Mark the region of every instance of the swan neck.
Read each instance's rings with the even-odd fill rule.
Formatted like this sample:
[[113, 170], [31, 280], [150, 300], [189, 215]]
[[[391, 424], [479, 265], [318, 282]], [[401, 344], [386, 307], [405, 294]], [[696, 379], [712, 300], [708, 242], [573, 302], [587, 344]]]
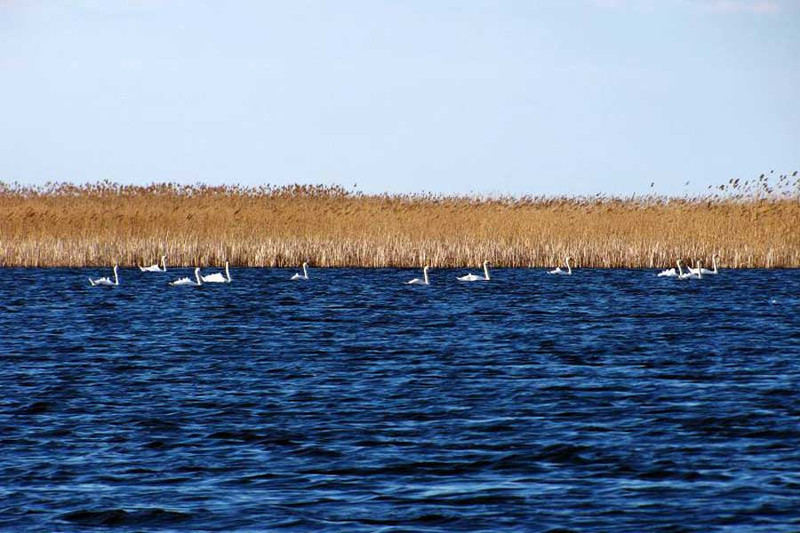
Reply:
[[307, 269], [307, 266], [304, 262], [303, 267], [304, 276], [307, 280], [308, 276]]
[[483, 266], [484, 270], [484, 276], [486, 280], [490, 280], [490, 276], [488, 268], [488, 266], [485, 262]]
[[200, 269], [198, 268], [199, 269], [195, 269], [195, 273], [197, 284], [201, 286], [202, 282], [200, 275]]
[[118, 274], [118, 269], [116, 265], [113, 270], [114, 270], [114, 283], [115, 285], [119, 285]]
[[428, 270], [427, 267], [423, 270], [424, 280], [424, 281], [426, 285], [429, 284]]
[[228, 282], [231, 282], [231, 277], [229, 271], [229, 263], [226, 261], [225, 269]]
[[571, 275], [572, 272], [570, 264], [570, 260], [568, 257], [565, 261], [566, 266], [569, 274]]

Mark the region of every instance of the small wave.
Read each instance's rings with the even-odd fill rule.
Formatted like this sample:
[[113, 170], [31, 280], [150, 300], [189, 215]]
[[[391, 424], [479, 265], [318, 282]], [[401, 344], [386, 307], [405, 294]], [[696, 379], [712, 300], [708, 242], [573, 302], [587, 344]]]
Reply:
[[265, 445], [286, 446], [293, 446], [301, 443], [292, 435], [280, 433], [270, 434], [265, 435], [246, 430], [240, 430], [238, 431], [219, 431], [209, 435], [207, 438], [232, 442], [247, 443], [252, 443]]
[[53, 407], [53, 403], [45, 401], [37, 401], [23, 408], [18, 411], [19, 414], [26, 414], [30, 415], [37, 414], [42, 414], [51, 411]]
[[85, 526], [148, 526], [152, 527], [173, 525], [185, 522], [191, 519], [192, 515], [185, 513], [157, 508], [128, 511], [121, 509], [100, 510], [96, 511], [88, 510], [81, 510], [68, 513], [60, 516], [61, 520]]
[[555, 444], [546, 447], [539, 452], [535, 458], [541, 460], [558, 463], [571, 464], [584, 464], [589, 461], [581, 454], [591, 451], [589, 447], [585, 446], [566, 444]]

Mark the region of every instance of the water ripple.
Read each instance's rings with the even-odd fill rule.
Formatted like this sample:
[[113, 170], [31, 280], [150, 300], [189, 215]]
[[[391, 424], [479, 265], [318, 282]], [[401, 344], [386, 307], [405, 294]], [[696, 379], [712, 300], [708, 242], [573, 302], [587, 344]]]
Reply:
[[400, 270], [316, 270], [308, 283], [288, 283], [289, 270], [238, 269], [233, 285], [169, 288], [163, 275], [122, 270], [120, 288], [91, 289], [82, 269], [23, 270], [0, 269], [0, 387], [0, 529], [78, 531], [86, 528], [135, 530], [462, 531], [796, 531], [800, 525], [797, 497], [800, 486], [800, 367], [800, 271], [730, 271], [706, 281], [683, 283], [639, 271], [580, 270], [570, 278], [552, 279], [539, 270], [496, 270], [492, 283], [458, 284], [455, 271], [433, 270], [429, 288], [402, 285], [417, 273]]

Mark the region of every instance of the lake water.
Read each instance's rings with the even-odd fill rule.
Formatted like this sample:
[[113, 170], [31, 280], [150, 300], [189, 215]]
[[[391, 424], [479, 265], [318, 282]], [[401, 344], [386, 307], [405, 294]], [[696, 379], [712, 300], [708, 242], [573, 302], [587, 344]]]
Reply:
[[403, 282], [422, 273], [408, 270], [312, 269], [310, 282], [287, 282], [292, 270], [233, 269], [233, 284], [191, 288], [166, 285], [188, 269], [159, 274], [123, 269], [119, 288], [90, 288], [86, 276], [108, 275], [109, 269], [0, 269], [0, 529], [69, 531], [97, 525], [99, 530], [498, 531], [800, 531], [800, 271], [724, 271], [715, 278], [685, 281], [655, 277], [654, 271], [580, 270], [570, 277], [547, 276], [543, 270], [494, 270], [491, 283], [457, 283], [455, 270], [432, 270], [430, 287], [404, 286]]

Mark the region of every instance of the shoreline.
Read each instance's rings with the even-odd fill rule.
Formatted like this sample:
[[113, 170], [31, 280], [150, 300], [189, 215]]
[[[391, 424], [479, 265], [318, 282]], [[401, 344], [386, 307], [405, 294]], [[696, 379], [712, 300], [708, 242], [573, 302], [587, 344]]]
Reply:
[[[433, 269], [453, 269], [480, 268], [485, 259], [496, 269], [542, 269], [563, 266], [563, 259], [550, 251], [556, 246], [549, 246], [547, 252], [537, 249], [510, 247], [491, 255], [466, 252], [475, 259], [461, 261], [438, 253], [446, 246], [437, 246], [429, 254], [424, 250], [405, 257], [388, 257], [385, 247], [374, 254], [360, 254], [359, 262], [327, 257], [317, 251], [304, 252], [304, 248], [294, 248], [291, 253], [266, 254], [264, 249], [236, 246], [220, 248], [216, 246], [198, 247], [190, 254], [161, 249], [147, 256], [131, 257], [131, 250], [138, 248], [121, 243], [110, 245], [99, 243], [88, 247], [83, 243], [62, 243], [56, 247], [65, 250], [83, 250], [82, 261], [70, 261], [66, 257], [52, 256], [38, 258], [34, 255], [15, 258], [0, 254], [0, 268], [86, 268], [111, 267], [116, 264], [121, 268], [134, 268], [155, 264], [161, 255], [167, 255], [168, 268], [215, 268], [230, 262], [231, 268], [257, 268], [266, 269], [299, 268], [305, 261], [314, 269], [418, 269], [428, 265]], [[699, 259], [707, 266], [712, 264], [712, 256], [716, 251], [703, 254], [684, 253], [680, 255], [661, 250], [656, 253], [643, 250], [631, 254], [636, 261], [612, 261], [572, 254], [574, 269], [621, 270], [645, 270], [673, 268], [678, 258], [693, 265]], [[771, 250], [766, 256], [751, 254], [744, 256], [734, 251], [729, 255], [722, 249], [718, 263], [720, 269], [751, 269], [776, 270], [800, 268], [800, 250], [783, 251], [780, 255]], [[28, 241], [25, 249], [31, 250], [51, 245]], [[282, 241], [267, 247], [293, 248]], [[0, 240], [0, 250], [4, 249], [4, 242]]]
[[[28, 266], [0, 265], [0, 271], [7, 270], [92, 270], [108, 268], [113, 268], [114, 264], [105, 264], [78, 266]], [[385, 267], [342, 266], [325, 266], [321, 267], [309, 265], [310, 269], [325, 271], [344, 270], [382, 270], [415, 272], [421, 270], [422, 266], [404, 267], [397, 266]], [[650, 267], [593, 267], [583, 266], [577, 267], [573, 265], [573, 272], [586, 271], [621, 271], [646, 272], [673, 268], [669, 265]], [[800, 267], [729, 267], [720, 265], [718, 269], [728, 271], [790, 271], [799, 270]], [[302, 269], [302, 265], [274, 266], [243, 266], [230, 264], [230, 268], [240, 270], [266, 270], [285, 271]], [[550, 265], [546, 266], [515, 266], [511, 267], [501, 266], [490, 267], [492, 271], [514, 270], [546, 271], [560, 265]], [[431, 267], [431, 272], [436, 271], [458, 272], [466, 269], [481, 270], [481, 264], [471, 264], [473, 265], [438, 267]], [[174, 265], [166, 272], [190, 270], [197, 267], [197, 265]], [[224, 264], [210, 264], [199, 267], [203, 269], [224, 269]], [[138, 265], [118, 265], [121, 270], [127, 270], [138, 271]]]

